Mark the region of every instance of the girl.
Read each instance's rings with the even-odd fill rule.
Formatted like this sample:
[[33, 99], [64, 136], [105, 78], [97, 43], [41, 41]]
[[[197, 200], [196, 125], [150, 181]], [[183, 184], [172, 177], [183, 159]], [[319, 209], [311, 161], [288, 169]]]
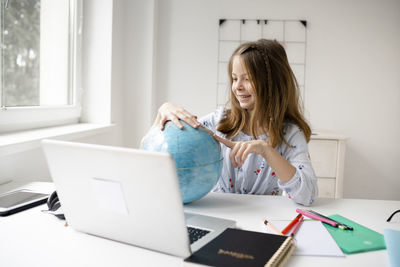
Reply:
[[301, 112], [298, 93], [298, 86], [294, 75], [289, 65], [284, 48], [276, 41], [262, 39], [255, 42], [244, 43], [235, 50], [229, 62], [229, 71], [231, 88], [229, 104], [229, 108], [221, 108], [202, 118], [198, 121], [196, 116], [186, 110], [171, 103], [165, 103], [159, 109], [155, 123], [163, 129], [165, 122], [170, 120], [182, 130], [183, 126], [178, 120], [182, 120], [196, 128], [202, 124], [214, 132], [214, 138], [220, 142], [224, 159], [221, 176], [213, 191], [222, 192], [252, 194], [264, 194], [277, 195], [285, 191], [289, 197], [297, 203], [311, 206], [318, 193], [316, 177], [309, 157], [307, 144], [310, 138], [311, 130]]

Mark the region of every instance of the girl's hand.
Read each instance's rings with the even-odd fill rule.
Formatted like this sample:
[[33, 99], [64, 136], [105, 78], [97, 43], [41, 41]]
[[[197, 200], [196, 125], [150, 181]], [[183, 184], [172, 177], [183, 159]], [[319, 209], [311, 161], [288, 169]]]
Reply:
[[232, 149], [230, 154], [230, 158], [232, 165], [236, 168], [241, 167], [250, 153], [255, 153], [267, 158], [267, 154], [271, 147], [268, 142], [261, 140], [254, 140], [242, 142], [235, 142], [218, 136], [214, 134], [213, 137], [218, 141], [222, 143], [228, 147]]
[[178, 128], [183, 129], [184, 127], [179, 120], [181, 120], [187, 123], [193, 127], [193, 128], [197, 128], [201, 125], [200, 124], [197, 120], [197, 116], [194, 115], [190, 113], [184, 109], [171, 103], [165, 103], [159, 108], [157, 116], [156, 123], [160, 125], [161, 130], [163, 130], [166, 122], [168, 121], [172, 121]]

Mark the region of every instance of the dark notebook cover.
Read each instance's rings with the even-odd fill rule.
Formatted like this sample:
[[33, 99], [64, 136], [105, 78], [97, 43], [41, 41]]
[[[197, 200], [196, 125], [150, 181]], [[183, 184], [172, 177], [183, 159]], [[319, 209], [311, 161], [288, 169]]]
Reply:
[[238, 229], [228, 228], [216, 238], [197, 251], [185, 260], [185, 265], [190, 265], [190, 263], [212, 266], [264, 266], [269, 262], [273, 266], [277, 266], [283, 264], [294, 248], [294, 244], [291, 237], [243, 230]]

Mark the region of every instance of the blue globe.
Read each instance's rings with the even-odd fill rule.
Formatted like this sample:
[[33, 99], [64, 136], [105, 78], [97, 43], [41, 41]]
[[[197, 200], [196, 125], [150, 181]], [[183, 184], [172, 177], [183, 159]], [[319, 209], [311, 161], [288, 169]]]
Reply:
[[184, 126], [183, 131], [171, 122], [167, 122], [163, 131], [157, 127], [153, 127], [143, 139], [141, 144], [141, 148], [148, 151], [167, 152], [171, 154], [174, 159], [176, 165], [179, 181], [181, 195], [183, 203], [188, 203], [199, 199], [206, 195], [216, 184], [221, 174], [222, 162], [221, 149], [219, 144], [204, 128], [200, 127], [196, 129], [185, 123], [181, 122]]

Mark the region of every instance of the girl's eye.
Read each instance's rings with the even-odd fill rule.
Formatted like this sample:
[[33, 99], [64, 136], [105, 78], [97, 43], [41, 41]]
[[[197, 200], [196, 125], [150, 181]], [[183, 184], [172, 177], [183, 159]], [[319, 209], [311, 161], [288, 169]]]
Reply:
[[232, 78], [233, 81], [237, 81], [239, 79], [235, 78]]

